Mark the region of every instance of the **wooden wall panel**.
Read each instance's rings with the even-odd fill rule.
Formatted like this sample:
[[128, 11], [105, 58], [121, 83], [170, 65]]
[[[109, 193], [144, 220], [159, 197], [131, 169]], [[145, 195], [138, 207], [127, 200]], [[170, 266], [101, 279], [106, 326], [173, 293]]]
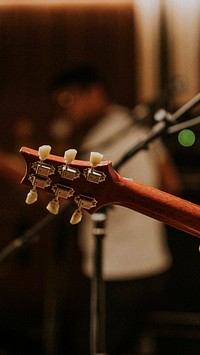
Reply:
[[[33, 124], [36, 131], [32, 143], [36, 146], [45, 140], [47, 125], [52, 114], [50, 100], [47, 89], [50, 79], [59, 71], [72, 63], [84, 60], [90, 61], [97, 65], [107, 79], [110, 90], [116, 100], [132, 107], [134, 103], [135, 95], [134, 89], [135, 85], [135, 79], [133, 58], [134, 52], [133, 23], [133, 12], [132, 5], [103, 7], [93, 6], [87, 7], [67, 6], [60, 8], [53, 7], [35, 8], [18, 7], [14, 8], [0, 8], [0, 79], [1, 100], [0, 113], [1, 117], [0, 130], [3, 134], [1, 138], [1, 146], [6, 149], [17, 149], [13, 144], [12, 148], [9, 144], [12, 133], [11, 129], [12, 125], [23, 117], [29, 118]], [[24, 144], [22, 137], [17, 145]]]
[[[49, 144], [48, 128], [54, 116], [48, 90], [48, 85], [51, 79], [56, 73], [72, 63], [87, 60], [96, 64], [107, 79], [111, 93], [115, 99], [132, 107], [134, 102], [135, 95], [133, 55], [134, 44], [133, 33], [133, 12], [131, 6], [115, 6], [107, 8], [99, 7], [66, 7], [60, 8], [17, 8], [0, 8], [0, 149], [4, 149], [18, 154], [18, 149], [23, 145], [29, 145], [36, 149], [42, 144]], [[10, 261], [5, 265], [0, 277], [0, 307], [1, 315], [0, 330], [5, 319], [12, 326], [12, 315], [16, 313], [22, 320], [22, 314], [29, 315], [37, 310], [41, 311], [47, 290], [43, 288], [49, 281], [45, 279], [47, 274], [52, 277], [50, 270], [54, 251], [51, 244], [57, 241], [57, 229], [66, 227], [67, 231], [65, 241], [70, 252], [72, 247], [70, 243], [75, 243], [69, 230], [68, 217], [65, 216], [63, 225], [58, 221], [54, 229], [51, 225], [41, 231], [38, 242], [31, 244], [26, 252]], [[1, 216], [0, 223], [1, 227], [0, 250], [46, 214], [45, 207], [38, 203], [28, 207], [24, 204], [25, 194], [29, 191], [24, 191], [23, 186], [14, 185], [0, 177], [0, 210]], [[62, 267], [59, 287], [65, 292], [69, 276], [73, 279], [73, 286], [77, 281], [74, 269], [78, 268], [77, 258], [73, 264], [73, 270], [65, 272], [66, 265]], [[65, 255], [65, 264], [69, 263], [69, 255]]]

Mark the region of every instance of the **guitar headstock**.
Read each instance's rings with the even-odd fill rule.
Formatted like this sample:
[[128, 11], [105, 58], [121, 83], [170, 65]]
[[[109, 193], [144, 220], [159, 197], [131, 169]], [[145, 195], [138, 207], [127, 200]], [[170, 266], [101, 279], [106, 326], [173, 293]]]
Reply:
[[118, 179], [118, 175], [113, 168], [110, 161], [102, 161], [103, 155], [96, 152], [91, 152], [89, 161], [79, 160], [75, 160], [77, 151], [74, 149], [70, 149], [65, 152], [63, 157], [50, 154], [51, 146], [41, 146], [37, 151], [27, 147], [21, 147], [20, 152], [25, 159], [26, 167], [26, 171], [21, 183], [32, 186], [26, 198], [26, 204], [31, 204], [37, 201], [38, 195], [38, 191], [42, 189], [54, 195], [47, 206], [48, 211], [54, 214], [59, 214], [60, 199], [71, 200], [76, 206], [75, 211], [70, 221], [73, 225], [81, 221], [82, 215], [82, 210], [86, 210], [91, 214], [103, 206], [108, 205], [112, 203], [109, 196], [109, 192], [113, 186], [113, 182]]
[[26, 198], [26, 203], [31, 204], [37, 200], [39, 190], [46, 191], [53, 196], [47, 206], [48, 211], [54, 214], [59, 214], [60, 200], [70, 200], [75, 206], [75, 210], [70, 221], [73, 225], [81, 221], [83, 209], [87, 211], [91, 214], [103, 207], [109, 205], [120, 205], [131, 209], [191, 234], [200, 237], [200, 207], [192, 203], [152, 187], [122, 177], [114, 170], [110, 161], [102, 161], [103, 156], [99, 153], [92, 152], [89, 161], [76, 160], [76, 150], [72, 149], [67, 150], [63, 157], [50, 154], [51, 146], [41, 146], [38, 151], [23, 146], [20, 151], [24, 158], [26, 163], [26, 172], [21, 182], [32, 187]]

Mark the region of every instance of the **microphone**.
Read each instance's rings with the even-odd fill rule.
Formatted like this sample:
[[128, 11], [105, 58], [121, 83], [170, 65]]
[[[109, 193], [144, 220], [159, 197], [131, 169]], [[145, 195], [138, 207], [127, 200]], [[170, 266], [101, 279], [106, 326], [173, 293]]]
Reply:
[[155, 113], [156, 113], [161, 109], [168, 106], [169, 102], [170, 99], [171, 101], [172, 96], [181, 92], [187, 88], [188, 87], [186, 78], [180, 77], [175, 77], [166, 87], [162, 89], [160, 94], [156, 99], [151, 101], [152, 102], [146, 102], [138, 104], [131, 110], [131, 112], [133, 116], [135, 122], [142, 125], [151, 127], [154, 123], [156, 120], [154, 117]]
[[165, 121], [171, 125], [172, 124], [176, 124], [180, 122], [178, 121], [182, 118], [184, 119], [185, 114], [189, 114], [190, 110], [194, 108], [199, 104], [200, 100], [200, 93], [199, 93], [189, 101], [186, 103], [176, 111], [174, 112], [176, 113], [171, 114], [164, 109], [162, 108], [156, 111], [154, 115], [154, 119], [156, 122]]

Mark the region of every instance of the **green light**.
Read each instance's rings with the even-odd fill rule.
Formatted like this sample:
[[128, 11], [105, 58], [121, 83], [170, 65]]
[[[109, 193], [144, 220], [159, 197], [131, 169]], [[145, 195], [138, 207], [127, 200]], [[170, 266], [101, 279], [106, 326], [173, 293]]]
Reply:
[[178, 140], [180, 144], [181, 145], [185, 147], [190, 147], [194, 144], [196, 139], [195, 134], [192, 130], [188, 129], [183, 129], [183, 130], [179, 132], [178, 136]]

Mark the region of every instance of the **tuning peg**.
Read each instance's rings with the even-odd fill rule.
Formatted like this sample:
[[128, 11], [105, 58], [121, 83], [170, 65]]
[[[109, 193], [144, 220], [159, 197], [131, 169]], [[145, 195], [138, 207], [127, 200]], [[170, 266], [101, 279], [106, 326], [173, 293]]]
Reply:
[[72, 214], [70, 221], [71, 224], [79, 224], [77, 223], [81, 222], [82, 218], [82, 211], [78, 209]]
[[32, 204], [37, 201], [38, 195], [36, 190], [32, 189], [31, 189], [29, 193], [27, 194], [26, 201], [24, 201], [28, 204]]
[[44, 161], [47, 157], [49, 154], [51, 150], [51, 146], [49, 145], [42, 145], [44, 146], [40, 146], [38, 150], [38, 154], [41, 161]]
[[69, 149], [65, 151], [64, 155], [64, 159], [65, 163], [58, 167], [58, 171], [63, 179], [73, 180], [80, 177], [80, 171], [76, 168], [72, 166], [70, 166], [71, 162], [75, 159], [77, 152], [77, 150], [75, 149]]
[[103, 158], [103, 154], [102, 154], [98, 152], [91, 152], [90, 155], [90, 162], [92, 166], [92, 167], [96, 167], [102, 160]]
[[105, 180], [105, 175], [103, 172], [96, 170], [95, 169], [96, 166], [101, 162], [103, 158], [103, 154], [102, 154], [98, 152], [91, 152], [90, 155], [90, 159], [91, 167], [87, 169], [85, 169], [83, 174], [86, 178], [89, 181], [97, 184], [100, 182]]
[[57, 198], [55, 198], [49, 202], [46, 208], [50, 213], [57, 215], [59, 212], [60, 206], [59, 202]]
[[77, 154], [77, 150], [75, 149], [69, 149], [65, 151], [64, 156], [65, 163], [68, 165], [69, 164], [74, 160]]

